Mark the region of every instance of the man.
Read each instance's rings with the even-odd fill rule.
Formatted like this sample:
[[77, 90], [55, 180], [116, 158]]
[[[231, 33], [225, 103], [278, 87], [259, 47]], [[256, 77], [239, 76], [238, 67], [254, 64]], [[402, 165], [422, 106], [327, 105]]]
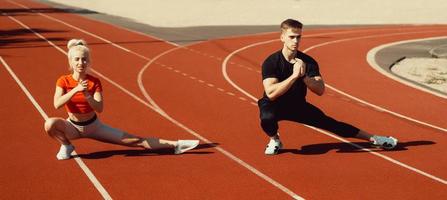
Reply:
[[277, 154], [282, 147], [278, 132], [278, 121], [283, 120], [288, 120], [313, 126], [332, 132], [343, 137], [354, 137], [369, 141], [374, 145], [387, 149], [393, 149], [397, 144], [397, 138], [380, 136], [370, 134], [351, 125], [337, 121], [327, 116], [319, 109], [306, 101], [305, 97], [308, 89], [314, 93], [320, 96], [324, 93], [325, 87], [317, 62], [311, 57], [299, 51], [298, 49], [302, 33], [302, 29], [303, 25], [298, 20], [288, 19], [281, 23], [281, 34], [280, 38], [283, 43], [283, 48], [269, 56], [264, 62], [262, 66], [262, 74], [264, 90], [264, 96], [257, 102], [260, 109], [261, 126], [270, 139], [264, 154], [271, 155]]

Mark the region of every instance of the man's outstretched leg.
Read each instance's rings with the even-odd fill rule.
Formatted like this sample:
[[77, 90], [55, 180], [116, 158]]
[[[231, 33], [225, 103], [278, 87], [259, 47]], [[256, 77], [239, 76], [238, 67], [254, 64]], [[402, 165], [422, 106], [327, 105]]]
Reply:
[[389, 150], [395, 148], [398, 142], [396, 138], [389, 136], [383, 136], [372, 134], [346, 123], [338, 121], [324, 114], [321, 110], [309, 103], [306, 104], [306, 105], [300, 108], [298, 112], [302, 112], [291, 120], [301, 123], [309, 125], [329, 131], [333, 133], [342, 137], [349, 138], [356, 138], [371, 142], [371, 145], [385, 149]]

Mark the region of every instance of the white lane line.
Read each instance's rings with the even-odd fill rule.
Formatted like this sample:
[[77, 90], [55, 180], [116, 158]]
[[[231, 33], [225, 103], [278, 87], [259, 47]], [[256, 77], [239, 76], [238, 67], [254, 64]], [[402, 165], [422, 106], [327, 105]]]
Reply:
[[[158, 113], [165, 118], [174, 124], [183, 129], [192, 135], [207, 143], [212, 143], [211, 141], [205, 138], [199, 134], [172, 118], [168, 115], [154, 103], [155, 107], [151, 105], [117, 83], [113, 81], [109, 78], [95, 70], [91, 67], [91, 71], [103, 79], [107, 81], [127, 94], [139, 102]], [[250, 171], [266, 181], [275, 187], [281, 190], [290, 196], [295, 199], [300, 199], [298, 200], [304, 199], [289, 189], [285, 187], [271, 178], [234, 155], [224, 149], [220, 147], [215, 147], [215, 149], [223, 154], [240, 165], [244, 167]], [[15, 21], [22, 25], [29, 30], [44, 40], [58, 50], [66, 55], [67, 53], [63, 50], [47, 39], [38, 33], [34, 31], [24, 24], [14, 18], [11, 18]], [[156, 60], [152, 59], [149, 64]], [[149, 102], [151, 102], [150, 97], [148, 98]], [[91, 172], [89, 173], [86, 172], [86, 174], [92, 174]], [[110, 199], [112, 198], [107, 198], [103, 196], [106, 199]]]
[[244, 97], [238, 97], [239, 99], [243, 101], [247, 101], [248, 100]]
[[436, 92], [420, 86], [408, 81], [406, 81], [398, 77], [392, 73], [389, 73], [380, 67], [375, 58], [376, 54], [381, 50], [388, 47], [397, 45], [402, 44], [415, 42], [432, 40], [447, 39], [446, 35], [441, 37], [434, 37], [419, 39], [407, 40], [389, 43], [387, 44], [383, 44], [372, 49], [367, 53], [367, 58], [366, 56], [367, 61], [371, 67], [383, 75], [393, 80], [398, 81], [398, 82], [417, 89], [445, 99], [447, 99], [447, 95]]
[[397, 113], [381, 107], [374, 104], [368, 102], [359, 98], [353, 96], [335, 88], [335, 87], [329, 85], [325, 85], [329, 88], [336, 92], [346, 96], [352, 99], [361, 103], [369, 106], [377, 110], [378, 111], [384, 112], [409, 121], [429, 127], [445, 132], [447, 132], [447, 129], [425, 122], [406, 116], [402, 114]]
[[[76, 151], [73, 151], [74, 159], [79, 166], [93, 184], [94, 186], [99, 192], [104, 199], [110, 200], [112, 199], [108, 192], [106, 190], [91, 171], [85, 164], [79, 156], [78, 158]], [[31, 102], [41, 115], [42, 116], [45, 121], [49, 118], [48, 116], [29, 91], [24, 85], [14, 72], [1, 56], [0, 57], [0, 61], [5, 68], [16, 82]]]
[[[397, 165], [410, 170], [414, 172], [427, 177], [431, 179], [439, 182], [443, 184], [447, 184], [447, 181], [443, 179], [403, 163], [389, 157], [362, 147], [347, 140], [338, 136], [332, 134], [328, 132], [308, 125], [303, 125], [312, 129], [346, 143], [351, 145], [362, 150], [389, 161]], [[255, 43], [248, 45], [230, 53], [224, 60], [222, 64], [222, 71], [223, 75], [228, 82], [239, 91], [244, 94], [251, 99], [256, 102], [258, 99], [240, 87], [231, 80], [228, 75], [227, 70], [227, 64], [231, 57], [244, 50], [257, 46], [270, 43], [271, 42], [278, 41], [278, 39], [275, 40], [270, 40], [262, 42]], [[404, 33], [395, 33], [391, 34], [381, 34], [370, 36], [354, 37], [350, 39], [345, 39], [337, 40], [316, 45], [310, 47], [302, 52], [306, 52], [312, 49], [326, 45], [335, 43], [337, 42], [354, 40], [359, 39], [397, 35], [403, 35]], [[337, 89], [327, 84], [326, 85], [337, 92], [355, 100], [360, 100]], [[407, 32], [407, 34], [416, 33], [421, 33], [421, 30], [416, 32]], [[387, 110], [376, 105], [375, 108], [379, 108], [384, 111]], [[362, 100], [361, 102], [365, 104], [374, 105]], [[430, 32], [436, 32], [434, 31], [427, 31]], [[393, 113], [394, 115], [398, 113]]]
[[[146, 63], [141, 69], [138, 74], [137, 78], [137, 82], [141, 92], [148, 102], [152, 105], [159, 111], [164, 114], [166, 113], [161, 109], [160, 108], [153, 99], [152, 99], [144, 88], [144, 85], [142, 81], [142, 77], [147, 68], [157, 60], [161, 57], [169, 53], [178, 49], [182, 49], [183, 48], [187, 50], [192, 51], [192, 49], [187, 49], [183, 47], [177, 47], [165, 51], [161, 53], [156, 56], [151, 60]], [[168, 67], [168, 69], [173, 70], [175, 69], [172, 67]], [[200, 82], [201, 80], [199, 79], [198, 81]]]

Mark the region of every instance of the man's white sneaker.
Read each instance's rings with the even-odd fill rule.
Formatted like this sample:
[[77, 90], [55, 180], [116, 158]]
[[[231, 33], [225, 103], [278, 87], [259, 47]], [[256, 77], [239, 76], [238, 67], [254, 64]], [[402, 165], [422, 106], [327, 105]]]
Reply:
[[61, 145], [60, 149], [56, 156], [58, 160], [65, 160], [70, 158], [71, 156], [71, 154], [74, 150], [75, 149], [73, 145], [69, 144], [71, 145]]
[[270, 139], [270, 140], [265, 150], [265, 154], [268, 155], [274, 155], [278, 154], [279, 151], [283, 146], [280, 140], [281, 139]]
[[199, 140], [178, 140], [177, 142], [177, 146], [175, 148], [175, 154], [181, 154], [198, 146], [199, 142]]
[[373, 135], [372, 140], [373, 138], [372, 145], [377, 146], [381, 148], [389, 150], [395, 148], [398, 142], [399, 141], [395, 138], [390, 136], [374, 136]]

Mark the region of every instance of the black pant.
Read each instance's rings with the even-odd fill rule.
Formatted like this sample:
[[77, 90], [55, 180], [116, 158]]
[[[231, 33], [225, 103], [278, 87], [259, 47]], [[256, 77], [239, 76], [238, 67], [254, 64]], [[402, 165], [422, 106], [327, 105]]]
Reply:
[[319, 109], [313, 105], [307, 102], [299, 103], [295, 105], [291, 104], [279, 104], [276, 102], [274, 103], [265, 98], [263, 98], [258, 101], [258, 105], [260, 110], [261, 127], [267, 135], [271, 137], [277, 135], [278, 125], [278, 121], [282, 120], [286, 120], [293, 121], [326, 130], [336, 134], [343, 137], [354, 137], [359, 133], [359, 129], [349, 124], [342, 122], [336, 120], [326, 115]]

